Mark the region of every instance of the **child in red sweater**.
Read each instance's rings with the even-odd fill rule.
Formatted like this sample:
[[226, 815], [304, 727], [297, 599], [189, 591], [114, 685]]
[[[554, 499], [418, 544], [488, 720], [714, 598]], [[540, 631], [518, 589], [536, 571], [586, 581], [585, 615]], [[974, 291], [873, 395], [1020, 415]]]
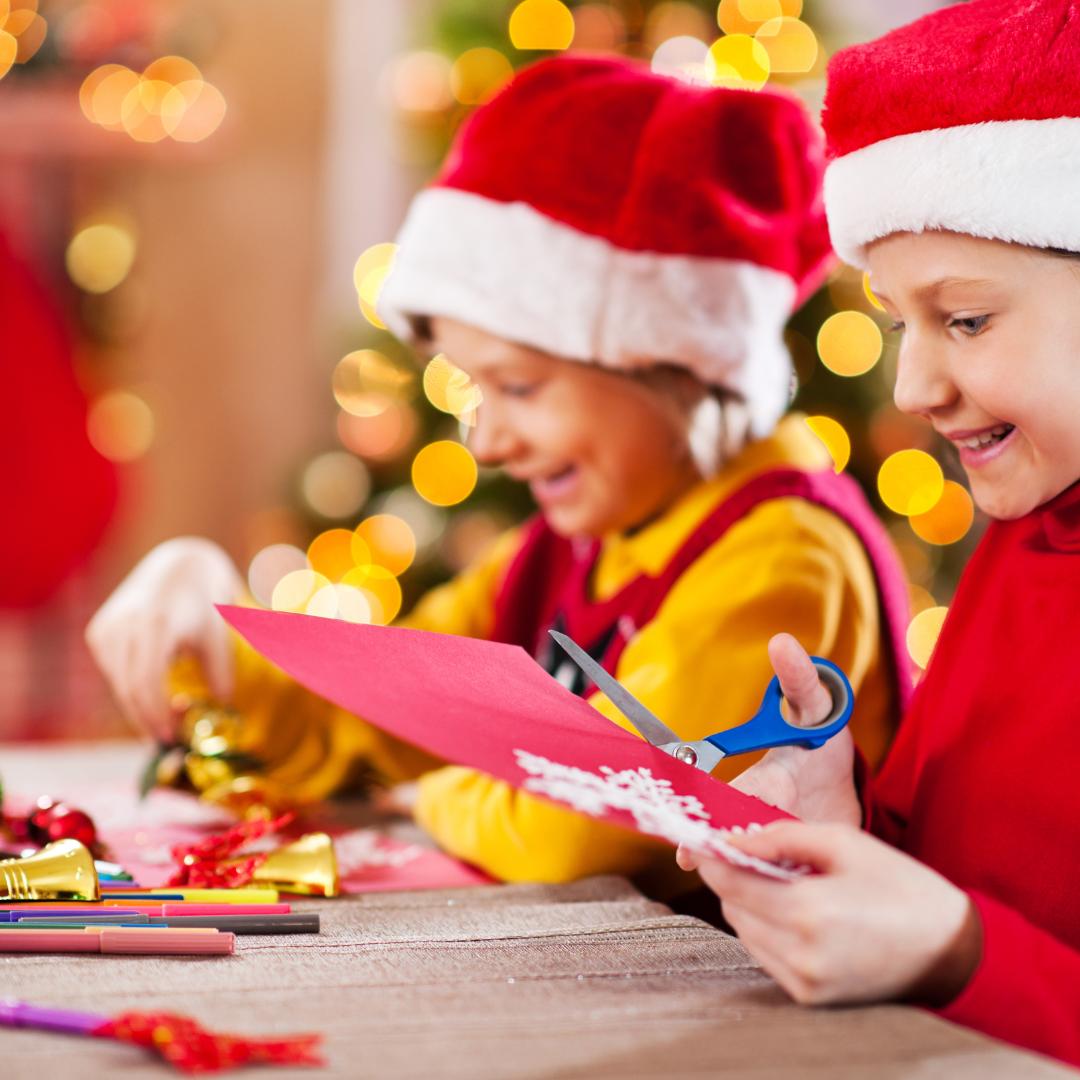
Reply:
[[[1080, 1065], [1080, 817], [1075, 714], [1080, 691], [1075, 635], [1080, 599], [1080, 227], [1076, 196], [1080, 186], [1080, 6], [1068, 0], [972, 0], [834, 58], [825, 115], [832, 156], [825, 194], [832, 238], [842, 258], [870, 270], [872, 287], [903, 333], [895, 394], [899, 408], [924, 417], [957, 447], [978, 505], [995, 519], [965, 572], [925, 679], [882, 770], [856, 793], [850, 740], [835, 739], [822, 751], [776, 750], [736, 783], [804, 820], [774, 825], [739, 843], [755, 856], [800, 861], [819, 871], [793, 884], [779, 883], [681, 850], [680, 865], [699, 868], [746, 946], [794, 997], [810, 1004], [904, 999], [938, 1007], [944, 1017]], [[790, 703], [809, 724], [827, 712], [827, 696], [795, 639], [783, 636], [769, 648]]]

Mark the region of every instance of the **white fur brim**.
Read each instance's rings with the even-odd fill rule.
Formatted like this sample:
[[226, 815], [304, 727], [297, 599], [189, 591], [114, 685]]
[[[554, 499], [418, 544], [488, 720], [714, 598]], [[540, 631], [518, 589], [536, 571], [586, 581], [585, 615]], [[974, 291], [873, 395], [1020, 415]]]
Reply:
[[865, 269], [867, 245], [892, 233], [943, 230], [1037, 247], [1080, 250], [1080, 118], [1065, 117], [1042, 120], [998, 121], [924, 131], [889, 138], [838, 158], [828, 166], [825, 179], [825, 199], [831, 238], [836, 251], [846, 263]]
[[398, 238], [399, 250], [379, 298], [378, 311], [390, 329], [400, 337], [410, 337], [409, 315], [444, 316], [474, 325], [490, 333], [561, 357], [628, 371], [668, 361], [691, 370], [706, 383], [730, 389], [746, 401], [755, 435], [769, 433], [788, 406], [792, 369], [782, 332], [795, 301], [796, 285], [787, 275], [744, 261], [628, 251], [556, 221], [521, 202], [505, 203], [449, 188], [429, 188], [416, 198]]

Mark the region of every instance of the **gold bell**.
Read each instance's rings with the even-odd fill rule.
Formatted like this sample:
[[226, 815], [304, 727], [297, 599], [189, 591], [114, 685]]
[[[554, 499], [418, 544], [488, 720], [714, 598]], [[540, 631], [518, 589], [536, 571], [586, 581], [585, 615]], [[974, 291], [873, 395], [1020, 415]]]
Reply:
[[254, 871], [253, 881], [278, 888], [282, 891], [309, 895], [336, 896], [339, 891], [339, 873], [332, 840], [327, 833], [310, 833], [276, 850]]
[[57, 900], [94, 901], [100, 899], [99, 881], [92, 854], [85, 845], [74, 839], [64, 839], [47, 845], [32, 855], [0, 861], [0, 901], [53, 901]]

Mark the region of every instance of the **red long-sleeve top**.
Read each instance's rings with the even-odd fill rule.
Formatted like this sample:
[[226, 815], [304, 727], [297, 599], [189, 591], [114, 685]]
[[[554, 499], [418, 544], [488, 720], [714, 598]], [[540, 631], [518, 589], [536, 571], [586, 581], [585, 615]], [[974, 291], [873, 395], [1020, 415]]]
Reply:
[[928, 670], [888, 758], [867, 791], [868, 825], [880, 837], [924, 862], [970, 893], [983, 927], [983, 956], [969, 984], [940, 1015], [988, 1034], [1080, 1065], [1080, 487], [1079, 483], [1024, 518], [992, 523], [964, 574]]

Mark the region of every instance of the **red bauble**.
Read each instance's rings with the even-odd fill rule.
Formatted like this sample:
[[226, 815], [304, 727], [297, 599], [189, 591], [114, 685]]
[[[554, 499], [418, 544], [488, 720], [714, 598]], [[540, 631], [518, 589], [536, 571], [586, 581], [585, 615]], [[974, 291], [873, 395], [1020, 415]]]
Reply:
[[47, 826], [47, 837], [49, 842], [70, 838], [79, 841], [87, 847], [93, 849], [97, 841], [96, 828], [91, 818], [82, 811], [69, 809], [63, 806], [57, 806]]

